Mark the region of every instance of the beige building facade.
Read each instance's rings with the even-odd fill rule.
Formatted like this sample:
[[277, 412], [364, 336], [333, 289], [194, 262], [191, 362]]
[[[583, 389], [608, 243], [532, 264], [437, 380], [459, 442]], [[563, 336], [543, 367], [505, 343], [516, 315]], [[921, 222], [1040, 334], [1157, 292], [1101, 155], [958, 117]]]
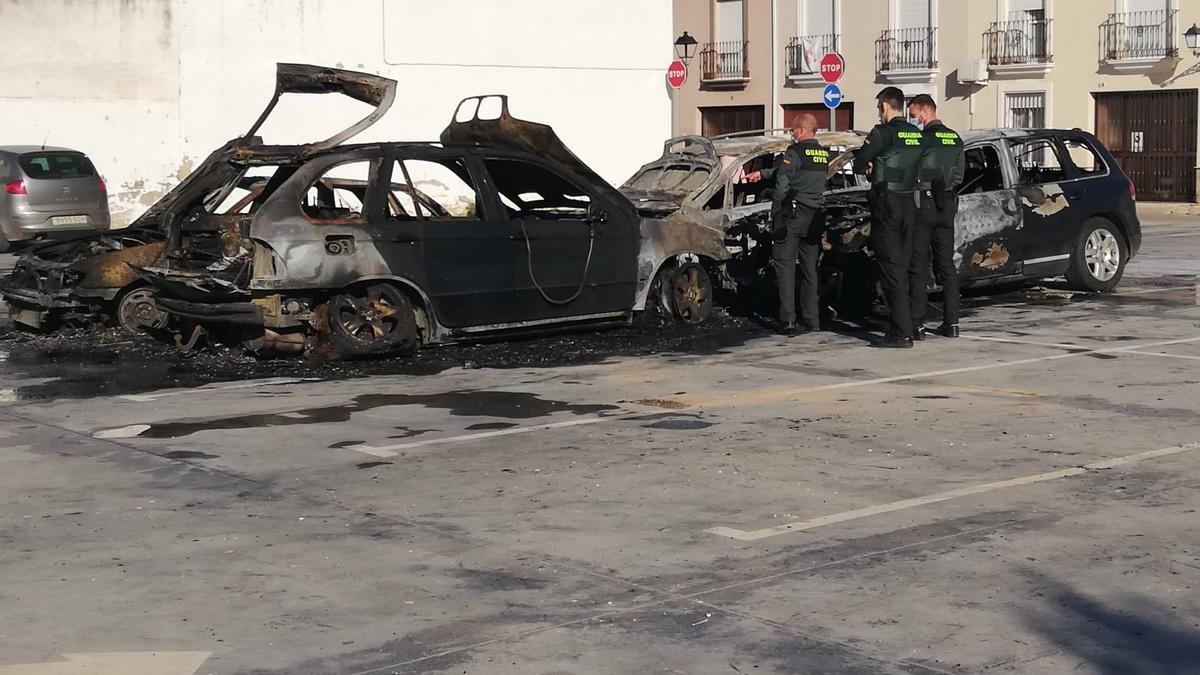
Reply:
[[[1138, 188], [1139, 200], [1196, 201], [1200, 61], [1185, 44], [1184, 32], [1200, 19], [1200, 0], [674, 0], [675, 35], [686, 31], [698, 41], [685, 86], [676, 93], [674, 128], [680, 133], [714, 134], [786, 126], [801, 112], [814, 112], [824, 127], [868, 129], [876, 122], [875, 95], [883, 86], [898, 85], [908, 96], [927, 92], [938, 102], [941, 119], [961, 130], [1000, 127], [1081, 128], [1095, 133], [1112, 151]], [[847, 64], [839, 85], [844, 98], [832, 120], [822, 100], [825, 83], [819, 75], [819, 59], [825, 51], [839, 51]]]

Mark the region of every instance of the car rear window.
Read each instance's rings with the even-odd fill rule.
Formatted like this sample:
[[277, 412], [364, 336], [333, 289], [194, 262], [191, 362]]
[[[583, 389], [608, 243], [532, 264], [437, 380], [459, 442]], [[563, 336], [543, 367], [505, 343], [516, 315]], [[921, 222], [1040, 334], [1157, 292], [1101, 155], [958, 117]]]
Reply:
[[48, 152], [21, 155], [18, 162], [27, 177], [34, 179], [63, 179], [95, 176], [94, 166], [86, 156], [76, 153]]

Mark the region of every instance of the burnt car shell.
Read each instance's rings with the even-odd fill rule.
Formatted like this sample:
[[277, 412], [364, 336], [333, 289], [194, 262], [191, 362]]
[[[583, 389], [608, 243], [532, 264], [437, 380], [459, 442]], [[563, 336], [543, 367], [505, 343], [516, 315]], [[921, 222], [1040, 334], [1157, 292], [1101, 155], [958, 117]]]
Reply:
[[[272, 194], [254, 214], [247, 234], [254, 246], [252, 259], [242, 260], [241, 267], [214, 274], [195, 268], [143, 268], [140, 275], [161, 291], [163, 306], [176, 315], [210, 324], [237, 324], [262, 328], [269, 344], [315, 345], [320, 334], [336, 337], [347, 325], [339, 323], [340, 310], [363, 301], [394, 319], [397, 307], [376, 297], [350, 298], [364, 288], [385, 294], [389, 288], [400, 288], [413, 311], [421, 344], [440, 343], [483, 333], [537, 330], [564, 324], [627, 321], [634, 311], [644, 308], [664, 270], [686, 268], [690, 274], [716, 267], [728, 256], [720, 231], [698, 223], [641, 217], [630, 201], [570, 152], [549, 126], [512, 118], [505, 96], [467, 98], [460, 104], [439, 143], [387, 143], [342, 147], [313, 156]], [[388, 214], [377, 199], [356, 217], [318, 223], [302, 213], [301, 202], [311, 182], [346, 163], [370, 163], [373, 186], [395, 179], [413, 163], [423, 161], [461, 168], [460, 177], [475, 185], [474, 213], [457, 219], [435, 217], [421, 212], [402, 217]], [[527, 191], [518, 188], [532, 174], [560, 177]], [[562, 185], [580, 190], [583, 202], [562, 201]], [[369, 352], [394, 351], [394, 345], [383, 344]], [[579, 213], [551, 215], [560, 207]], [[541, 207], [547, 221], [533, 213]]]
[[[249, 168], [274, 166], [293, 170], [309, 156], [333, 148], [369, 127], [387, 112], [394, 100], [397, 82], [381, 76], [314, 65], [278, 63], [273, 97], [247, 132], [214, 151], [183, 180], [123, 230], [50, 243], [29, 249], [16, 263], [13, 273], [4, 281], [2, 293], [14, 322], [39, 329], [52, 314], [90, 317], [109, 309], [141, 281], [132, 266], [168, 265], [167, 255], [186, 254], [184, 238], [191, 232], [236, 232], [239, 219], [203, 217], [223, 202]], [[257, 134], [284, 94], [330, 94], [340, 94], [372, 106], [371, 113], [326, 139], [302, 145], [264, 145]]]

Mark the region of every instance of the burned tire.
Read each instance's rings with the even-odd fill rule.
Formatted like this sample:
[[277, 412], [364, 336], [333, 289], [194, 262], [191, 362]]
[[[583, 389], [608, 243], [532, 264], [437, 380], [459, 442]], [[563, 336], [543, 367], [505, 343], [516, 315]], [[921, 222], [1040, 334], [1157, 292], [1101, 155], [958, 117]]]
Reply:
[[114, 308], [114, 317], [118, 325], [126, 332], [135, 335], [147, 331], [158, 331], [164, 329], [168, 323], [171, 316], [158, 307], [156, 302], [157, 290], [146, 286], [140, 286], [125, 291], [120, 295]]
[[329, 302], [329, 340], [337, 354], [343, 357], [353, 357], [391, 353], [410, 354], [416, 351], [421, 341], [412, 304], [407, 295], [393, 284], [375, 283], [352, 288], [331, 298]]
[[664, 295], [669, 301], [670, 314], [680, 321], [694, 324], [702, 322], [710, 315], [713, 305], [713, 291], [711, 279], [704, 267], [697, 263], [687, 263], [669, 271], [668, 282]]
[[1105, 219], [1093, 218], [1085, 222], [1072, 250], [1066, 278], [1070, 286], [1076, 290], [1097, 292], [1110, 291], [1120, 282], [1129, 257], [1128, 248], [1122, 235], [1112, 223]]

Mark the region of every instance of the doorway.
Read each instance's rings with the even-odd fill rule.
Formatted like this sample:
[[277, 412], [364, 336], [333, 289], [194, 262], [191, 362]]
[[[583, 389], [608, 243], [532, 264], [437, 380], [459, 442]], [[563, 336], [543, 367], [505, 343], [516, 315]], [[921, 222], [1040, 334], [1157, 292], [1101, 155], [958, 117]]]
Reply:
[[1096, 135], [1108, 148], [1135, 186], [1140, 201], [1196, 202], [1197, 90], [1180, 90], [1164, 92], [1142, 92], [1096, 93]]

